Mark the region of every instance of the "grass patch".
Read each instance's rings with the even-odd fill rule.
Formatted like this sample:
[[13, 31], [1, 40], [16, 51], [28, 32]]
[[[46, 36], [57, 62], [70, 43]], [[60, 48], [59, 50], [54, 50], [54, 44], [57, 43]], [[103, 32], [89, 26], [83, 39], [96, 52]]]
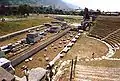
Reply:
[[26, 28], [27, 28], [38, 25], [48, 22], [52, 21], [54, 19], [50, 18], [40, 18], [38, 19], [34, 19], [24, 20], [18, 21], [4, 22], [0, 22], [0, 36], [10, 33], [14, 32], [25, 29]]
[[12, 15], [10, 16], [0, 16], [0, 18], [15, 18], [17, 17]]
[[70, 23], [80, 23], [82, 18], [80, 17], [75, 17], [77, 16], [73, 17], [75, 16], [70, 17], [72, 16], [68, 17], [63, 17], [65, 20], [66, 21]]
[[79, 64], [88, 66], [92, 66], [103, 67], [112, 67], [116, 68], [120, 67], [120, 61], [112, 61], [106, 60], [102, 60], [100, 61], [91, 61], [87, 62], [83, 61], [80, 61]]

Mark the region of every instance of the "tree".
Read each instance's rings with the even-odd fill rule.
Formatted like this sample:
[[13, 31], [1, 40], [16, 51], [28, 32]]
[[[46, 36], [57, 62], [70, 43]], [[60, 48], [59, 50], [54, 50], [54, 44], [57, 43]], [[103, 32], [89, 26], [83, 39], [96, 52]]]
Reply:
[[0, 8], [0, 14], [4, 15], [6, 10], [5, 5], [1, 5]]
[[84, 14], [84, 11], [82, 9], [79, 14], [81, 16], [85, 15]]
[[26, 15], [29, 16], [30, 11], [31, 13], [32, 8], [28, 5], [24, 4], [26, 5], [20, 5], [18, 9], [18, 12], [22, 15], [28, 14]]
[[98, 8], [96, 11], [98, 14], [99, 16], [101, 13], [101, 12]]

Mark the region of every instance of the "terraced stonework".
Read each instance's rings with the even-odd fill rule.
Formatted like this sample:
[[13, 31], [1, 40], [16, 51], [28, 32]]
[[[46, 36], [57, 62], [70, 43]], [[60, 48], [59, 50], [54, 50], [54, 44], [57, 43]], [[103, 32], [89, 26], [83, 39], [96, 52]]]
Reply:
[[78, 81], [120, 81], [120, 76], [119, 78], [120, 74], [120, 68], [114, 68], [100, 67], [86, 66], [81, 65], [77, 65], [76, 68], [76, 72], [75, 79], [73, 80]]

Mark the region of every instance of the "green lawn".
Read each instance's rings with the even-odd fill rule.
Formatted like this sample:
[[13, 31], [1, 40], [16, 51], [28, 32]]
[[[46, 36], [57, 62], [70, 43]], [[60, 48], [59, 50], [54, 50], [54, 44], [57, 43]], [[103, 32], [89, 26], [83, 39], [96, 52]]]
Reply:
[[36, 19], [22, 20], [18, 21], [4, 22], [0, 22], [0, 36], [10, 33], [21, 30], [27, 28], [38, 25], [48, 22], [53, 21], [51, 20], [55, 20], [51, 18], [36, 18]]
[[13, 15], [9, 16], [0, 16], [0, 18], [16, 18], [16, 16], [11, 16]]
[[[0, 36], [8, 34], [14, 32], [27, 28], [38, 25], [48, 22], [53, 21], [51, 20], [55, 20], [54, 19], [46, 17], [38, 17], [34, 19], [29, 19], [16, 21], [6, 22], [0, 22]], [[64, 16], [66, 17], [62, 17], [66, 19], [64, 20], [70, 23], [80, 23], [81, 19], [81, 17], [77, 16], [78, 17], [74, 16], [69, 16], [71, 17]], [[8, 18], [12, 18], [16, 16], [14, 16], [5, 16]], [[0, 18], [2, 17], [1, 15]]]
[[65, 20], [66, 21], [70, 23], [80, 23], [82, 18], [80, 17], [78, 17], [74, 16], [76, 17], [73, 16], [71, 17], [63, 17]]

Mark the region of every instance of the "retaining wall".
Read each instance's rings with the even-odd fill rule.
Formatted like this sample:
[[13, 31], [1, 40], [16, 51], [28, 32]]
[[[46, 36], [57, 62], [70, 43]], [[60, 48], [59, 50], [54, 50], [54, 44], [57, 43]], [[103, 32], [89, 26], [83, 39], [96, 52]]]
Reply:
[[38, 25], [40, 26], [35, 26], [30, 28], [19, 31], [12, 33], [2, 36], [0, 36], [0, 41], [3, 41], [11, 38], [21, 34], [27, 32], [29, 30], [35, 29], [39, 27], [42, 27], [44, 25]]
[[22, 55], [11, 61], [12, 63], [13, 68], [14, 67], [23, 61], [36, 53], [50, 44], [58, 39], [63, 36], [69, 31], [72, 29], [70, 28], [67, 29], [62, 32], [57, 34], [46, 41], [41, 44], [38, 44], [38, 46], [26, 52]]

